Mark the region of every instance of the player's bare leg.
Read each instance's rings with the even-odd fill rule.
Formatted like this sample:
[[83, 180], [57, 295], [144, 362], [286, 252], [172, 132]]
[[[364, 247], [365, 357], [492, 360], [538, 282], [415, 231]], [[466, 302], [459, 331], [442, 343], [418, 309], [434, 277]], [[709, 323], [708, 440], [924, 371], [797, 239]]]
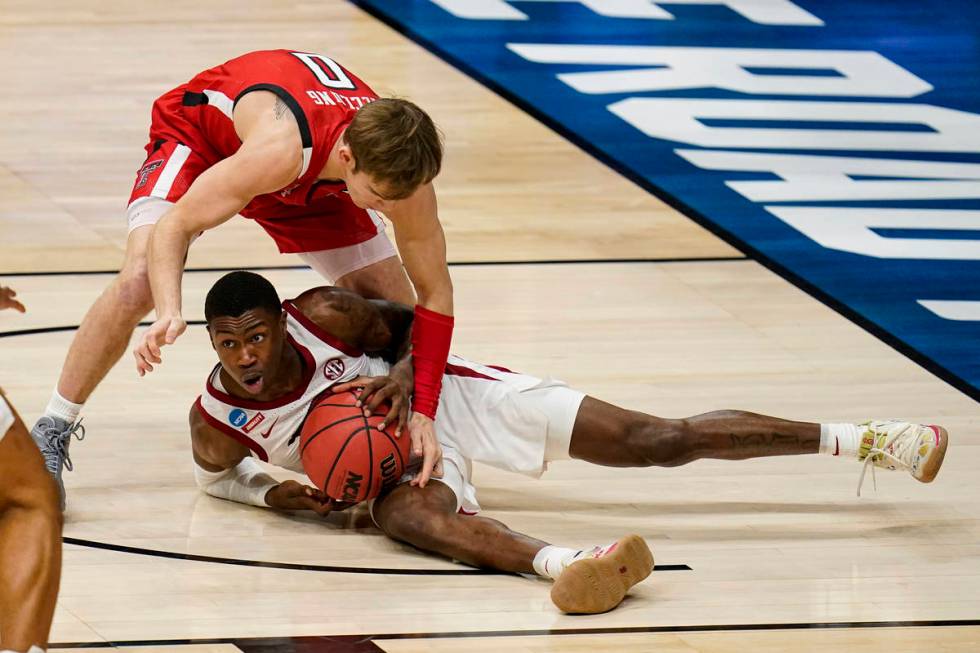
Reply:
[[742, 411], [716, 411], [682, 419], [666, 419], [623, 409], [590, 397], [585, 397], [577, 415], [569, 449], [570, 457], [606, 466], [678, 466], [703, 458], [736, 460], [770, 456], [824, 453], [854, 457], [890, 469], [906, 469], [919, 481], [932, 482], [941, 466], [948, 443], [948, 435], [942, 427], [891, 421], [873, 421], [862, 424], [822, 424], [790, 421]]
[[558, 608], [571, 613], [595, 613], [608, 611], [617, 606], [631, 587], [646, 578], [653, 569], [653, 557], [644, 541], [637, 536], [629, 536], [608, 546], [585, 551], [561, 548], [511, 530], [501, 522], [484, 517], [456, 513], [456, 496], [449, 487], [435, 480], [423, 488], [403, 484], [375, 502], [373, 512], [376, 521], [389, 537], [473, 566], [523, 574], [536, 574], [556, 580], [551, 595]]
[[133, 231], [129, 236], [124, 263], [120, 271], [87, 312], [71, 344], [58, 385], [59, 394], [74, 403], [84, 403], [126, 350], [133, 332], [139, 323], [153, 308], [152, 294], [149, 283], [146, 254], [153, 226], [144, 226]]
[[411, 283], [405, 271], [401, 261], [396, 255], [342, 276], [335, 281], [335, 285], [355, 292], [368, 299], [386, 299], [402, 303], [411, 306], [416, 303], [416, 297]]
[[683, 419], [665, 419], [623, 409], [587, 396], [582, 403], [575, 421], [569, 452], [572, 457], [605, 466], [631, 467], [636, 466], [678, 466], [703, 458], [738, 460], [766, 456], [818, 453], [820, 441], [820, 424], [795, 422], [739, 411], [718, 411]]
[[87, 312], [69, 348], [55, 394], [45, 412], [32, 429], [31, 434], [44, 456], [45, 465], [55, 479], [64, 504], [64, 490], [61, 478], [62, 468], [71, 465], [68, 451], [71, 435], [81, 436], [85, 431], [78, 429], [77, 419], [81, 407], [127, 349], [132, 333], [140, 321], [153, 307], [147, 271], [146, 254], [152, 226], [143, 226], [130, 233], [123, 268]]
[[15, 421], [5, 434], [4, 420], [0, 419], [0, 613], [3, 621], [0, 633], [0, 648], [26, 652], [31, 646], [46, 647], [57, 596], [61, 565], [61, 532], [62, 520], [57, 490], [23, 424], [14, 413]]

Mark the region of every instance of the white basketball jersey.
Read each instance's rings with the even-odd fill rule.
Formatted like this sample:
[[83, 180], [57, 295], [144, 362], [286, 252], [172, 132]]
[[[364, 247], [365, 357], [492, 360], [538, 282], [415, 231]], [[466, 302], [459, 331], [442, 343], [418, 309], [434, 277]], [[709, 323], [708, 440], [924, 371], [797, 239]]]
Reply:
[[330, 386], [351, 380], [361, 375], [374, 376], [387, 374], [390, 366], [382, 359], [370, 357], [321, 329], [288, 300], [282, 305], [287, 314], [287, 338], [301, 355], [304, 366], [304, 378], [292, 393], [266, 403], [228, 395], [220, 378], [221, 365], [217, 365], [208, 377], [205, 393], [197, 399], [197, 408], [209, 424], [244, 445], [260, 460], [303, 474], [299, 443], [300, 430], [313, 401]]

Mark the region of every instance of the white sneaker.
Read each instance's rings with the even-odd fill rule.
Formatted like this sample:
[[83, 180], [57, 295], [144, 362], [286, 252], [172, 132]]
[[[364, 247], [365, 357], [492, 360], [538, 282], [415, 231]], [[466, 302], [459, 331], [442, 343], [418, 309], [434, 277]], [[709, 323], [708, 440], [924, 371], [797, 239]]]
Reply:
[[891, 420], [863, 422], [864, 431], [859, 451], [859, 458], [865, 461], [859, 481], [857, 492], [859, 496], [867, 469], [872, 466], [872, 476], [874, 480], [874, 467], [880, 467], [892, 470], [900, 469], [909, 471], [913, 478], [924, 483], [932, 482], [938, 473], [944, 459], [948, 444], [948, 433], [943, 427], [935, 425], [923, 425]]

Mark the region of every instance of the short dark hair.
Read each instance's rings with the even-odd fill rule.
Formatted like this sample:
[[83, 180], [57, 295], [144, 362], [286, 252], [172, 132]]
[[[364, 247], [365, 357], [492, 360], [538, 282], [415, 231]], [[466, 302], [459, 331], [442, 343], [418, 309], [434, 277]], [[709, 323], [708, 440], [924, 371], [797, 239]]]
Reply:
[[263, 308], [275, 315], [280, 314], [282, 309], [278, 294], [273, 285], [261, 275], [251, 272], [240, 270], [223, 275], [208, 292], [205, 303], [205, 318], [209, 324], [215, 317], [237, 317], [250, 310]]

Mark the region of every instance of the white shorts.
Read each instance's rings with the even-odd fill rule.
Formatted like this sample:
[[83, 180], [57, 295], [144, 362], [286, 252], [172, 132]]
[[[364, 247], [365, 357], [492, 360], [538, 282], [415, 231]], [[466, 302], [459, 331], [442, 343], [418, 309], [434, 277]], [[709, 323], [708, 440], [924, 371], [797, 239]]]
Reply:
[[[471, 481], [473, 461], [539, 478], [550, 461], [568, 459], [572, 431], [584, 394], [557, 380], [533, 377], [475, 363], [456, 356], [450, 356], [444, 377], [436, 421], [436, 433], [443, 450], [443, 477], [438, 480], [452, 489], [457, 499], [457, 510], [471, 515], [479, 511], [475, 488]], [[401, 482], [411, 481], [415, 474], [405, 474]]]
[[13, 411], [2, 396], [0, 396], [0, 440], [2, 440], [11, 428], [14, 422], [14, 418]]
[[[396, 250], [385, 232], [383, 217], [376, 212], [369, 209], [368, 213], [378, 229], [378, 234], [366, 241], [349, 246], [303, 253], [298, 254], [302, 260], [331, 284], [345, 275], [386, 259], [397, 256]], [[143, 197], [134, 201], [127, 210], [128, 233], [140, 227], [155, 225], [175, 203], [156, 197]]]
[[297, 254], [302, 260], [331, 284], [347, 274], [362, 269], [380, 261], [397, 256], [396, 250], [385, 232], [384, 222], [380, 214], [372, 210], [367, 210], [373, 221], [378, 227], [378, 234], [366, 241], [345, 247], [301, 253]]

